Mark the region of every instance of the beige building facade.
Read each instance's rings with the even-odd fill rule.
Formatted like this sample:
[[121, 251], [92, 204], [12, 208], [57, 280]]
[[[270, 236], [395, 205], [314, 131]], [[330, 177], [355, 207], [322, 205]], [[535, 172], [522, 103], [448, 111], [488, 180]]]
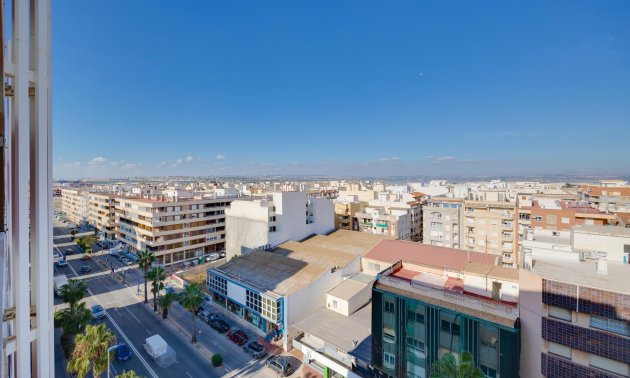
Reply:
[[61, 189], [62, 207], [62, 211], [70, 222], [77, 224], [83, 223], [88, 220], [88, 194], [86, 191], [74, 189], [68, 189], [64, 188]]
[[104, 239], [110, 240], [114, 240], [116, 235], [115, 226], [115, 204], [116, 198], [113, 194], [99, 193], [88, 193], [88, 222], [95, 227], [101, 232]]

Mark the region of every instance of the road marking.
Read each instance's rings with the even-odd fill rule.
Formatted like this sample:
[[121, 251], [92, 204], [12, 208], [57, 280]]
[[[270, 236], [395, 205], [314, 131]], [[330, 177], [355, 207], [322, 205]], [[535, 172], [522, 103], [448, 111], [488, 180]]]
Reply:
[[151, 332], [147, 329], [145, 329], [148, 334], [151, 335]]
[[185, 372], [188, 377], [193, 378], [192, 376], [189, 372]]
[[126, 309], [133, 318], [139, 323], [141, 323], [141, 321], [134, 315], [133, 314], [127, 307], [124, 307], [124, 309]]

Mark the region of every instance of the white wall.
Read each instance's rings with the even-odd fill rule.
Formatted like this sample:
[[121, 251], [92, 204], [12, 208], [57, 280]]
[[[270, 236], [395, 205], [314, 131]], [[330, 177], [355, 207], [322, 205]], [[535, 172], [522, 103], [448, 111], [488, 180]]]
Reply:
[[607, 252], [607, 261], [618, 262], [623, 262], [624, 252], [624, 245], [630, 245], [630, 236], [618, 236], [603, 234], [599, 235], [595, 234], [580, 232], [579, 229], [573, 229], [572, 244], [574, 251], [585, 250], [590, 250], [603, 252]]

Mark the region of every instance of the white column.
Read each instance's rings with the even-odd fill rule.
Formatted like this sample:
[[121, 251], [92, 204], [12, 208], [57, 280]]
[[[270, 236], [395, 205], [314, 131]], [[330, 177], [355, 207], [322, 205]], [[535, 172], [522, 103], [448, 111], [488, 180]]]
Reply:
[[28, 204], [29, 196], [29, 101], [28, 94], [29, 82], [28, 78], [29, 68], [29, 5], [27, 0], [14, 0], [13, 5], [14, 19], [13, 17], [14, 78], [13, 83], [14, 95], [12, 103], [11, 148], [11, 198], [12, 206], [11, 253], [13, 257], [13, 285], [16, 310], [15, 322], [16, 346], [16, 371], [21, 376], [28, 376], [31, 368], [30, 332], [29, 253], [29, 208]]

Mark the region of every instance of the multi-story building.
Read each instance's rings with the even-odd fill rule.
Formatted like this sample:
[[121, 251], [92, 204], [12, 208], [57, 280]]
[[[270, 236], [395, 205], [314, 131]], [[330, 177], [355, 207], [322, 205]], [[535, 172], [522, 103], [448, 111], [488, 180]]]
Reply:
[[463, 211], [463, 200], [439, 197], [434, 197], [427, 202], [423, 207], [423, 243], [437, 246], [441, 246], [453, 248], [462, 248], [463, 222], [462, 223]]
[[[556, 252], [550, 248], [544, 253], [526, 252], [519, 278], [520, 296], [519, 302], [522, 331], [521, 376], [560, 378], [569, 377], [594, 377], [609, 378], [630, 376], [630, 284], [628, 280], [629, 265], [617, 262], [607, 261], [601, 253], [590, 254], [580, 262], [579, 251]], [[561, 254], [574, 254], [573, 258], [557, 257]]]
[[61, 191], [62, 193], [62, 210], [65, 215], [66, 219], [73, 223], [78, 224], [84, 223], [88, 221], [88, 192], [83, 190], [63, 188]]
[[115, 203], [116, 197], [112, 194], [90, 192], [88, 195], [88, 222], [100, 231], [103, 238], [107, 240], [114, 240], [116, 237], [115, 222]]
[[379, 260], [398, 259], [394, 264], [379, 274], [372, 293], [372, 365], [388, 377], [429, 377], [432, 364], [448, 352], [457, 355], [464, 351], [472, 353], [475, 363], [487, 377], [519, 377], [520, 327], [518, 305], [518, 270], [495, 266], [499, 259], [494, 255], [449, 248], [397, 241], [382, 242], [366, 254], [366, 258]]
[[519, 214], [524, 210], [529, 210], [529, 227], [536, 229], [544, 229], [554, 231], [570, 230], [574, 225], [607, 225], [615, 223], [617, 217], [613, 214], [600, 212], [599, 210], [590, 207], [585, 202], [569, 201], [555, 201], [550, 204], [545, 204], [534, 200], [530, 208], [519, 209]]
[[209, 253], [225, 249], [225, 209], [235, 198], [208, 196], [204, 197], [170, 198], [163, 196], [147, 198], [118, 197], [115, 203], [115, 227], [117, 239], [124, 244], [126, 248], [135, 253], [145, 250], [154, 253], [160, 264], [169, 264], [201, 257]]
[[622, 182], [617, 185], [610, 185], [606, 184], [597, 186], [595, 185], [585, 185], [578, 188], [578, 194], [581, 198], [581, 200], [589, 202], [594, 207], [602, 211], [614, 211], [619, 207], [630, 207], [630, 186], [626, 186], [625, 182]]
[[418, 206], [412, 206], [405, 203], [399, 202], [379, 201], [370, 201], [369, 205], [365, 206], [364, 211], [356, 214], [359, 225], [359, 231], [379, 235], [387, 236], [394, 239], [407, 240], [412, 240], [412, 212], [417, 218], [418, 214]]
[[464, 218], [464, 229], [463, 246], [466, 250], [493, 254], [501, 257], [502, 265], [508, 267], [517, 267], [518, 240], [517, 213], [515, 203], [507, 202], [489, 202], [465, 201]]
[[233, 201], [226, 211], [226, 221], [227, 239], [226, 250], [228, 259], [258, 249], [271, 249], [286, 241], [298, 241], [315, 234], [327, 234], [334, 230], [334, 209], [332, 200], [325, 198], [307, 198], [306, 192], [276, 192], [266, 196], [262, 199]]
[[359, 229], [359, 224], [355, 213], [362, 213], [368, 202], [357, 201], [355, 196], [347, 196], [345, 197], [337, 198], [334, 203], [335, 221], [335, 229], [339, 230], [340, 229], [358, 231]]

